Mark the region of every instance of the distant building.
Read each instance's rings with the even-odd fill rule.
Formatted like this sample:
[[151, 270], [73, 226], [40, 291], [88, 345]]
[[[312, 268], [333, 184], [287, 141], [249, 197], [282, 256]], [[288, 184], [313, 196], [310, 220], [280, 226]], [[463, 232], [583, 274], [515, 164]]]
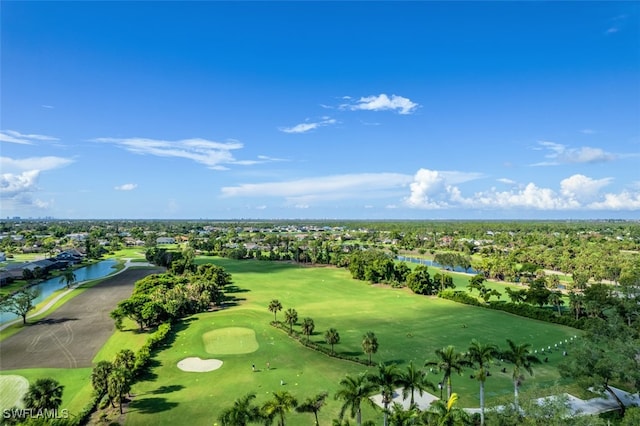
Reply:
[[160, 237], [156, 239], [156, 244], [160, 245], [175, 244], [176, 241], [175, 238], [171, 237]]

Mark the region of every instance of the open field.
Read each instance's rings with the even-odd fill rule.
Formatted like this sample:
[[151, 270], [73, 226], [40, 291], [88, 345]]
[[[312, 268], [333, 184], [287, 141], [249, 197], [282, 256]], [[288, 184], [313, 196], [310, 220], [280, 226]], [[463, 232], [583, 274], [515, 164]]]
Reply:
[[[364, 357], [361, 346], [362, 334], [372, 330], [378, 337], [380, 349], [373, 357], [374, 362], [393, 362], [403, 369], [412, 361], [420, 366], [432, 358], [435, 349], [451, 343], [462, 352], [474, 338], [504, 346], [508, 337], [519, 343], [531, 343], [534, 348], [548, 347], [578, 334], [577, 330], [430, 297], [417, 296], [405, 289], [392, 289], [352, 280], [346, 270], [331, 268], [307, 268], [281, 263], [216, 259], [199, 259], [199, 262], [212, 261], [230, 272], [240, 292], [234, 293], [240, 304], [218, 312], [199, 314], [176, 326], [171, 346], [157, 354], [157, 364], [147, 380], [136, 385], [133, 391], [137, 396], [130, 405], [127, 424], [142, 425], [161, 420], [163, 424], [173, 424], [188, 416], [193, 424], [209, 424], [237, 398], [249, 392], [256, 392], [259, 405], [267, 400], [273, 391], [287, 389], [301, 400], [325, 390], [331, 394], [327, 404], [320, 413], [321, 423], [327, 424], [338, 415], [340, 404], [333, 396], [343, 375], [366, 371], [367, 367], [350, 361], [338, 360], [306, 348], [269, 324], [274, 315], [266, 309], [271, 299], [279, 299], [285, 309], [278, 313], [278, 320], [284, 320], [284, 310], [291, 307], [297, 310], [300, 323], [304, 317], [313, 317], [316, 332], [310, 339], [322, 343], [325, 329], [333, 327], [339, 331], [342, 340], [335, 348], [338, 353]], [[241, 348], [214, 355], [206, 351], [213, 331], [221, 333], [237, 328], [254, 330], [257, 346], [256, 351], [248, 352]], [[560, 349], [548, 355], [549, 361], [534, 368], [535, 376], [524, 381], [523, 392], [534, 387], [549, 388], [561, 382], [556, 367], [562, 356]], [[509, 365], [506, 373], [499, 372], [502, 366], [495, 366], [486, 386], [488, 404], [512, 393]], [[454, 391], [460, 393], [461, 405], [469, 407], [478, 406], [477, 382], [469, 378], [469, 371], [462, 376], [453, 376]], [[177, 366], [178, 362], [187, 357], [216, 358], [224, 362], [220, 369], [205, 373], [183, 372]], [[292, 424], [306, 424], [310, 416], [294, 413], [289, 416]], [[377, 418], [376, 414], [367, 409], [364, 419]], [[436, 383], [442, 378], [434, 372], [430, 379]]]

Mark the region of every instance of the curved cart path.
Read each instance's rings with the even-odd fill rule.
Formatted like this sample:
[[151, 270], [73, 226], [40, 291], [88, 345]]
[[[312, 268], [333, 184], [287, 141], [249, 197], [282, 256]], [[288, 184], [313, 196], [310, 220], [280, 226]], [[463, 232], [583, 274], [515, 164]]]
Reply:
[[120, 301], [130, 296], [136, 281], [150, 274], [164, 272], [161, 268], [128, 269], [109, 277], [102, 282], [70, 300], [45, 318], [29, 325], [14, 335], [0, 342], [0, 370], [9, 370], [27, 368], [66, 368], [91, 367], [93, 358], [115, 330], [114, 321], [108, 315]]

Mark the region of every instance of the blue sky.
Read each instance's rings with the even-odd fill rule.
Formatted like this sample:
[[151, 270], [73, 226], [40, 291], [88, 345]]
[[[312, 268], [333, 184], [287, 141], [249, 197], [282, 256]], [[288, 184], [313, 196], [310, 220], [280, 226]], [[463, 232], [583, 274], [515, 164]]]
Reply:
[[1, 1], [0, 216], [117, 219], [569, 219], [640, 218], [640, 4], [634, 2], [26, 2]]

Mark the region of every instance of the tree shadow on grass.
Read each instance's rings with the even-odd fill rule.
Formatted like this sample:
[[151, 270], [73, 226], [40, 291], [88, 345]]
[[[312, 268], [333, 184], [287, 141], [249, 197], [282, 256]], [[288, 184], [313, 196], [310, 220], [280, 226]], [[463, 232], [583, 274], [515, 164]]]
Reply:
[[170, 385], [168, 386], [162, 386], [154, 390], [149, 392], [151, 394], [163, 394], [175, 392], [184, 389], [184, 385]]
[[237, 285], [229, 285], [224, 288], [224, 292], [227, 293], [243, 293], [250, 292], [251, 290], [238, 287]]
[[343, 356], [354, 357], [364, 356], [366, 355], [362, 353], [364, 352], [350, 351], [339, 351], [336, 347], [336, 354], [339, 355]]
[[165, 398], [157, 397], [148, 397], [150, 398], [135, 399], [129, 403], [129, 411], [137, 411], [144, 414], [148, 414], [161, 412], [170, 410], [178, 406], [178, 403], [169, 401]]

